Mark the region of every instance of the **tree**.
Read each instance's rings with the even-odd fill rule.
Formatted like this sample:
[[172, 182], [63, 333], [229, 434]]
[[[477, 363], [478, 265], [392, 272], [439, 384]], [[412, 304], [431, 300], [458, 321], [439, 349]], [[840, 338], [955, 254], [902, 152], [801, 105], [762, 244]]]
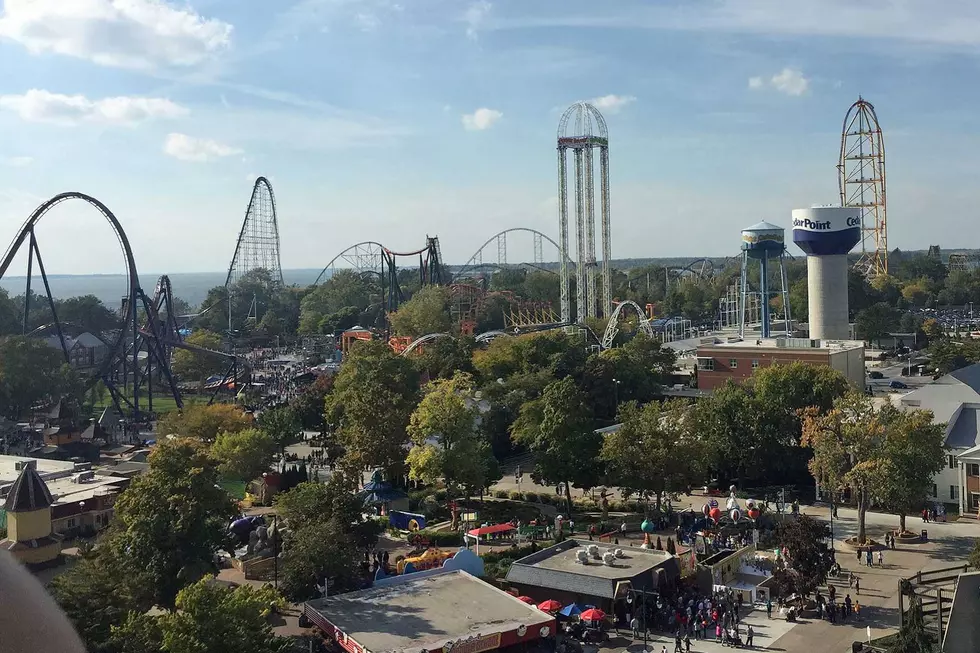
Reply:
[[869, 342], [874, 342], [896, 330], [900, 319], [900, 314], [896, 309], [884, 302], [880, 302], [858, 312], [856, 318], [856, 329], [858, 336]]
[[567, 502], [571, 513], [571, 501], [570, 488], [572, 484], [585, 488], [595, 487], [601, 475], [601, 470], [596, 464], [602, 444], [602, 437], [596, 432], [585, 396], [570, 377], [548, 384], [540, 399], [523, 404], [518, 418], [512, 426], [512, 436], [516, 441], [538, 454], [532, 475], [536, 481], [554, 485], [564, 483]]
[[120, 328], [120, 321], [114, 312], [110, 310], [95, 295], [86, 295], [64, 299], [57, 302], [57, 313], [60, 321], [74, 324], [89, 332], [99, 333]]
[[301, 424], [294, 411], [288, 405], [271, 409], [261, 412], [258, 418], [258, 425], [270, 437], [277, 447], [281, 450], [298, 439], [302, 433]]
[[[215, 354], [178, 348], [174, 352], [171, 365], [173, 373], [182, 378], [193, 381], [202, 381], [213, 375], [222, 374], [227, 367], [225, 358]], [[183, 340], [188, 345], [214, 351], [221, 351], [223, 342], [222, 336], [217, 333], [202, 329], [197, 329]]]
[[480, 438], [477, 426], [479, 417], [478, 402], [473, 393], [472, 377], [458, 372], [451, 380], [440, 380], [430, 383], [425, 396], [411, 415], [408, 432], [414, 444], [407, 457], [411, 478], [432, 484], [441, 478], [445, 480], [449, 498], [457, 497], [463, 489], [483, 490], [487, 485], [487, 475], [490, 470], [492, 454], [487, 442]]
[[433, 380], [451, 378], [456, 372], [473, 373], [474, 369], [472, 359], [475, 341], [472, 337], [462, 336], [457, 338], [440, 338], [432, 342], [427, 343], [413, 358], [416, 367], [423, 379]]
[[858, 527], [857, 541], [860, 545], [866, 543], [866, 513], [873, 499], [881, 499], [891, 483], [886, 482], [887, 475], [895, 470], [889, 457], [888, 442], [890, 429], [900, 428], [904, 422], [899, 411], [889, 405], [876, 409], [872, 398], [858, 393], [852, 393], [835, 401], [833, 409], [822, 416], [813, 409], [806, 410], [803, 427], [803, 444], [813, 449], [813, 457], [809, 464], [812, 475], [819, 484], [835, 492], [849, 488], [857, 505]]
[[284, 653], [293, 645], [289, 639], [275, 635], [268, 619], [271, 610], [285, 607], [282, 599], [272, 587], [255, 588], [245, 585], [231, 588], [215, 583], [213, 577], [207, 576], [180, 591], [176, 601], [176, 611], [158, 616], [132, 614], [124, 625], [113, 630], [115, 641], [125, 653], [155, 651], [226, 653]]
[[928, 318], [923, 321], [921, 328], [924, 333], [930, 342], [941, 339], [943, 337], [944, 333], [943, 329], [939, 322], [934, 318]]
[[301, 393], [290, 402], [290, 407], [294, 415], [299, 422], [301, 428], [316, 431], [322, 434], [326, 432], [326, 424], [324, 420], [325, 399], [332, 392], [334, 377], [330, 375], [319, 375], [314, 382], [303, 389]]
[[924, 620], [922, 605], [919, 597], [913, 596], [910, 600], [908, 612], [904, 619], [895, 641], [889, 649], [889, 653], [933, 653], [935, 649], [931, 635], [927, 632]]
[[230, 497], [218, 484], [220, 477], [216, 463], [209, 455], [204, 445], [196, 439], [161, 440], [149, 458], [149, 471], [134, 480], [115, 503], [115, 517], [118, 527], [109, 542], [115, 554], [140, 566], [146, 573], [156, 605], [173, 609], [179, 591], [214, 568], [214, 554], [225, 545], [227, 526], [238, 510]]
[[661, 512], [663, 500], [669, 495], [686, 491], [692, 484], [701, 484], [707, 471], [708, 447], [688, 427], [693, 407], [680, 401], [671, 401], [664, 403], [651, 402], [642, 407], [633, 402], [624, 405], [620, 415], [622, 424], [619, 430], [607, 434], [602, 445], [601, 458], [605, 464], [609, 484], [622, 488], [625, 492], [655, 497], [657, 512]]
[[970, 567], [976, 571], [980, 571], [980, 538], [975, 543], [969, 555], [968, 562]]
[[447, 290], [439, 286], [427, 286], [422, 288], [413, 295], [411, 299], [404, 303], [393, 313], [389, 317], [392, 328], [397, 335], [416, 337], [433, 333], [444, 333], [449, 331], [451, 326], [448, 303], [449, 297]]
[[[118, 554], [114, 548], [103, 540], [103, 545], [87, 553], [83, 553], [76, 564], [53, 579], [49, 587], [52, 595], [73, 624], [89, 650], [98, 653], [122, 650], [112, 644], [112, 629], [122, 624], [130, 613], [143, 613], [154, 605], [149, 585], [149, 581], [140, 565], [129, 558]], [[113, 531], [106, 538], [111, 539]]]
[[211, 447], [211, 456], [219, 462], [219, 470], [223, 476], [249, 482], [268, 470], [277, 449], [276, 443], [266, 431], [254, 428], [249, 428], [236, 432], [220, 432]]
[[359, 471], [369, 467], [382, 467], [388, 471], [388, 478], [398, 478], [404, 462], [404, 448], [408, 441], [406, 429], [418, 395], [418, 375], [409, 359], [397, 355], [383, 342], [369, 341], [355, 344], [336, 377], [333, 393], [326, 398], [327, 422], [335, 425], [338, 442], [345, 448], [345, 461], [348, 467]]
[[900, 515], [900, 532], [906, 531], [906, 516], [920, 510], [924, 500], [932, 486], [934, 477], [943, 469], [946, 456], [948, 452], [945, 446], [945, 424], [933, 422], [933, 412], [925, 410], [898, 410], [888, 406], [882, 412], [886, 429], [877, 493], [886, 507]]
[[232, 404], [215, 404], [211, 405], [191, 404], [186, 406], [180, 411], [172, 411], [159, 418], [156, 431], [163, 435], [174, 434], [185, 437], [198, 439], [205, 442], [213, 442], [220, 433], [234, 433], [252, 427], [254, 422], [252, 417], [242, 412], [240, 408]]
[[376, 521], [364, 521], [362, 500], [351, 489], [348, 480], [334, 474], [327, 483], [302, 483], [275, 498], [276, 511], [289, 527], [289, 534], [284, 544], [283, 563], [280, 570], [281, 586], [286, 595], [295, 600], [307, 599], [315, 595], [315, 586], [330, 578], [342, 588], [356, 586], [359, 550], [367, 550], [376, 544], [380, 529]]
[[795, 593], [806, 597], [824, 583], [834, 563], [834, 551], [826, 544], [831, 534], [828, 525], [809, 516], [801, 515], [794, 519], [783, 521], [777, 526], [776, 539], [787, 549], [790, 568], [776, 571], [776, 581], [784, 595]]
[[60, 349], [48, 345], [44, 340], [19, 336], [0, 337], [0, 414], [15, 420], [26, 414], [34, 405], [44, 401], [53, 401], [59, 399], [66, 393], [76, 394], [80, 386], [74, 373], [66, 363]]
[[379, 289], [369, 280], [353, 270], [338, 270], [331, 277], [304, 296], [300, 304], [300, 318], [299, 331], [305, 334], [326, 333], [342, 327], [338, 323], [348, 321], [352, 315], [356, 316], [370, 304], [372, 295], [378, 293]]

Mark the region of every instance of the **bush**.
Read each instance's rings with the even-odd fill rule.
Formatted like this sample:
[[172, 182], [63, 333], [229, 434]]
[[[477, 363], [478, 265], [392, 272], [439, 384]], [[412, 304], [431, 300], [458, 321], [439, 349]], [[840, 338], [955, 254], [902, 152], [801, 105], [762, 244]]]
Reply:
[[517, 491], [511, 491], [508, 496], [509, 496], [510, 501], [511, 500], [519, 501], [523, 499], [522, 494], [521, 492]]
[[535, 503], [539, 503], [539, 498], [538, 494], [531, 492], [527, 492], [522, 494], [525, 501]]
[[540, 503], [549, 505], [553, 504], [554, 495], [547, 493], [538, 493], [538, 496]]
[[442, 547], [455, 547], [462, 546], [462, 536], [460, 532], [450, 531], [438, 531], [423, 529], [414, 534], [428, 540], [431, 546]]
[[439, 502], [444, 502], [447, 497], [447, 491], [444, 489], [437, 489], [433, 494], [435, 500]]
[[497, 490], [493, 492], [493, 494], [494, 498], [501, 499], [507, 499], [509, 495], [507, 491], [503, 490]]

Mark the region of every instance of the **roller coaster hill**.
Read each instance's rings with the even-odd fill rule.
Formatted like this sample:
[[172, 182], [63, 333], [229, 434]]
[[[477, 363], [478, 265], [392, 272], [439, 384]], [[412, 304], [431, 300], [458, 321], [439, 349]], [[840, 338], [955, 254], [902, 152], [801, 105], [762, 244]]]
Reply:
[[[154, 414], [154, 398], [168, 397], [178, 409], [183, 407], [181, 386], [170, 369], [175, 350], [182, 349], [223, 361], [226, 372], [204, 388], [211, 392], [210, 401], [214, 401], [222, 390], [234, 392], [249, 375], [236, 356], [227, 352], [199, 347], [184, 341], [186, 321], [192, 316], [178, 316], [169, 276], [161, 276], [149, 294], [141, 285], [135, 258], [128, 238], [119, 221], [109, 208], [98, 199], [80, 192], [64, 192], [42, 203], [25, 221], [0, 260], [0, 279], [10, 273], [15, 259], [26, 258], [26, 283], [21, 320], [22, 334], [43, 338], [61, 353], [66, 363], [75, 367], [85, 391], [102, 382], [108, 391], [116, 413], [133, 421], [144, 421]], [[117, 324], [98, 333], [80, 333], [80, 326], [61, 321], [42, 253], [37, 227], [53, 208], [67, 202], [87, 204], [106, 221], [114, 233], [125, 268], [126, 288], [121, 304]], [[39, 313], [50, 317], [50, 322], [37, 326], [32, 323]], [[80, 361], [77, 355], [80, 347], [91, 352], [85, 361]], [[32, 300], [46, 304], [47, 311], [38, 311]]]

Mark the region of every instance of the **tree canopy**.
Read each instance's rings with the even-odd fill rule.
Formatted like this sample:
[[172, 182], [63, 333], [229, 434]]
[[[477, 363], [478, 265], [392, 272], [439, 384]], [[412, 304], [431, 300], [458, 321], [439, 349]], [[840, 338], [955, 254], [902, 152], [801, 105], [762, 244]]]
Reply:
[[232, 404], [215, 404], [211, 405], [189, 404], [180, 411], [171, 411], [162, 416], [157, 423], [157, 432], [163, 435], [175, 434], [181, 436], [198, 439], [204, 442], [213, 442], [220, 433], [235, 433], [254, 425], [253, 417], [242, 412], [241, 408]]
[[273, 457], [277, 450], [276, 442], [266, 431], [254, 428], [247, 428], [240, 431], [219, 433], [211, 447], [211, 456], [219, 462], [219, 470], [224, 477], [249, 482], [258, 477], [270, 467]]
[[68, 394], [77, 400], [81, 386], [78, 377], [65, 361], [63, 352], [40, 339], [20, 336], [0, 337], [0, 414], [15, 420], [27, 414], [35, 404], [60, 399], [63, 394]]

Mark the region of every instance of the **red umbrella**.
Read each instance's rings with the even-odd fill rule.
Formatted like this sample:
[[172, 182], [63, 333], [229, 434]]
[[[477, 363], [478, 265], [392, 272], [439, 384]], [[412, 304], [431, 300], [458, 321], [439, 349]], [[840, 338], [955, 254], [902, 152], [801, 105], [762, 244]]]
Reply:
[[533, 605], [534, 601], [531, 597], [527, 596], [520, 596], [516, 599], [525, 603]]
[[541, 610], [549, 613], [556, 612], [562, 608], [562, 604], [555, 600], [549, 599], [539, 604], [537, 607]]
[[595, 608], [590, 608], [580, 614], [579, 620], [592, 622], [597, 621], [601, 621], [607, 616], [602, 610]]

